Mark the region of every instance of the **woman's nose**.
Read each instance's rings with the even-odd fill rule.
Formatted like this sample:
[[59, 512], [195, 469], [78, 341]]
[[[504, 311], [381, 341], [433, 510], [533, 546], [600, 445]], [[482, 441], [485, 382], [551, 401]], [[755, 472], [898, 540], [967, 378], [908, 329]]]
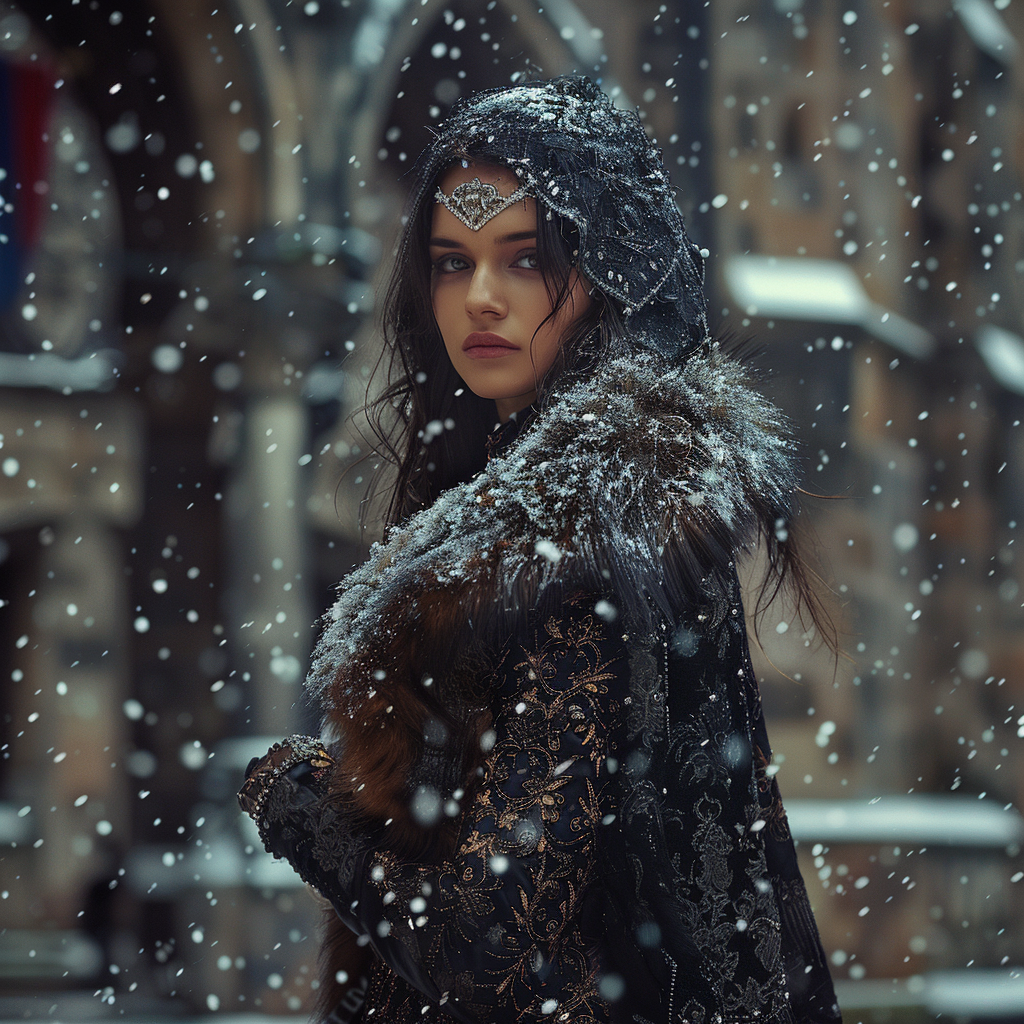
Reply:
[[497, 275], [489, 268], [477, 265], [471, 279], [466, 297], [466, 309], [469, 314], [475, 316], [489, 314], [500, 317], [507, 315], [507, 301]]

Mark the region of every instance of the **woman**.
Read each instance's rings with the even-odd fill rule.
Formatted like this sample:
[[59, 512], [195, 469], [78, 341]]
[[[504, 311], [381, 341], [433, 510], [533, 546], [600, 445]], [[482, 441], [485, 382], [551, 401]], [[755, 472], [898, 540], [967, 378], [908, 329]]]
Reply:
[[[767, 592], [799, 567], [786, 534], [795, 475], [781, 418], [709, 337], [700, 254], [686, 236], [661, 160], [634, 113], [619, 111], [588, 78], [567, 77], [483, 92], [458, 105], [421, 159], [384, 318], [394, 374], [376, 409], [396, 413], [399, 436], [385, 435], [398, 467], [385, 540], [341, 585], [307, 680], [325, 715], [324, 739], [293, 738], [251, 767], [241, 797], [270, 851], [286, 858], [334, 907], [320, 1015], [340, 1020], [503, 1022], [836, 1021], [839, 1013], [774, 780], [733, 559], [763, 539], [773, 568]], [[338, 942], [345, 928], [373, 953], [366, 999]]]

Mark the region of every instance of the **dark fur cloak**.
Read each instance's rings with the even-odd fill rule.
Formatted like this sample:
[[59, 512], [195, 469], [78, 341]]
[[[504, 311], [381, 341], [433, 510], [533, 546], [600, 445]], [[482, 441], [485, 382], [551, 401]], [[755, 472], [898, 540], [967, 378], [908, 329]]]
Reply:
[[676, 621], [698, 607], [724, 610], [730, 600], [736, 552], [774, 534], [787, 521], [796, 481], [788, 431], [780, 412], [754, 389], [747, 369], [711, 344], [676, 365], [643, 350], [607, 359], [588, 379], [563, 388], [472, 481], [452, 488], [373, 548], [368, 561], [339, 584], [340, 596], [328, 615], [307, 684], [324, 713], [326, 735], [339, 741], [342, 757], [332, 785], [338, 797], [371, 822], [388, 824], [389, 847], [416, 859], [444, 855], [443, 839], [423, 832], [410, 818], [410, 797], [419, 779], [439, 777], [422, 765], [439, 757], [447, 789], [466, 783], [486, 716], [473, 717], [487, 702], [479, 687], [489, 659], [533, 616], [576, 592], [606, 597], [626, 632], [638, 636], [650, 630], [658, 614]]

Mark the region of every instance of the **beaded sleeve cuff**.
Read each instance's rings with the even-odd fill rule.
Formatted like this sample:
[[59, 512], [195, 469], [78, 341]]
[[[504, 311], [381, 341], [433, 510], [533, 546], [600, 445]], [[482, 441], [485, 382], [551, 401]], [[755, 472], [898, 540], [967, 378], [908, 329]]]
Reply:
[[271, 791], [278, 780], [300, 764], [309, 763], [314, 772], [321, 772], [333, 766], [334, 760], [318, 738], [300, 735], [294, 735], [272, 746], [263, 758], [250, 765], [238, 797], [240, 806], [256, 823], [261, 838], [266, 846], [264, 807]]

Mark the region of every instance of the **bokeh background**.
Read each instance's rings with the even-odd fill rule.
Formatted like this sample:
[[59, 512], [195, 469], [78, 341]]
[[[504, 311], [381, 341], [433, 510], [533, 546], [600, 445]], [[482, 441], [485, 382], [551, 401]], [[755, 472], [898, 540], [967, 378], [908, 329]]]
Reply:
[[0, 1019], [96, 1020], [225, 1015], [303, 1017], [314, 985], [317, 905], [289, 870], [263, 853], [233, 799], [243, 765], [275, 738], [316, 725], [300, 689], [320, 612], [372, 537], [356, 520], [369, 472], [365, 441], [351, 422], [377, 358], [374, 295], [396, 236], [407, 168], [456, 97], [535, 67], [545, 75], [584, 70], [642, 116], [663, 149], [693, 236], [710, 250], [708, 287], [717, 328], [752, 344], [768, 390], [786, 409], [801, 440], [808, 508], [845, 636], [838, 668], [780, 603], [761, 624], [758, 662], [778, 766], [813, 903], [849, 1020], [1024, 1020], [1024, 823], [1024, 596], [1018, 539], [1024, 519], [1024, 210], [1021, 197], [1024, 0], [8, 0], [0, 3]]

